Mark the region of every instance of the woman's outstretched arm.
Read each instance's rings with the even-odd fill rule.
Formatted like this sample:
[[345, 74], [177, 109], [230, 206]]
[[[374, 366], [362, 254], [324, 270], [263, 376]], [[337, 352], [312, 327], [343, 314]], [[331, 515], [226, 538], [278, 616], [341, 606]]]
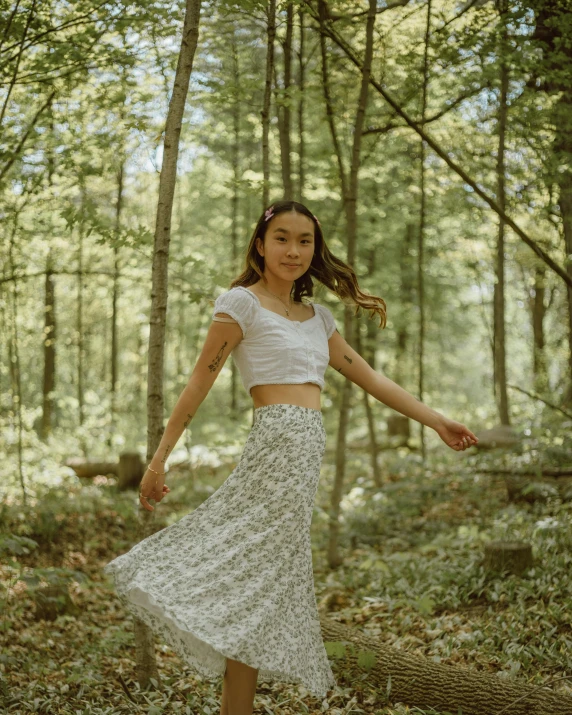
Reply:
[[464, 425], [449, 419], [440, 413], [428, 407], [390, 379], [376, 372], [347, 342], [336, 329], [329, 340], [330, 361], [329, 365], [360, 387], [368, 392], [372, 397], [404, 415], [434, 429], [448, 446], [456, 450], [462, 450], [478, 442], [476, 436]]
[[[155, 472], [163, 473], [168, 456], [172, 452], [181, 436], [210, 390], [232, 350], [242, 340], [242, 331], [237, 322], [224, 322], [212, 321], [202, 349], [187, 384], [180, 395], [165, 428], [163, 435], [149, 466], [153, 471], [147, 470], [143, 477], [140, 488], [140, 502], [145, 509], [150, 511], [154, 509], [146, 502], [149, 498], [160, 501], [168, 489], [164, 485], [165, 477], [158, 476]], [[232, 320], [226, 313], [218, 314]]]

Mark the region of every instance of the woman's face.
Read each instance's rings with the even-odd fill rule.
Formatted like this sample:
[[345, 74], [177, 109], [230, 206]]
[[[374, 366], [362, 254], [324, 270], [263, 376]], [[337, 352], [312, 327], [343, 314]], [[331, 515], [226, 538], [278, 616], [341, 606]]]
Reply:
[[314, 230], [314, 223], [308, 216], [293, 212], [284, 212], [269, 219], [264, 241], [257, 237], [256, 244], [259, 254], [264, 256], [265, 274], [269, 272], [281, 279], [287, 281], [295, 281], [309, 269], [315, 249]]

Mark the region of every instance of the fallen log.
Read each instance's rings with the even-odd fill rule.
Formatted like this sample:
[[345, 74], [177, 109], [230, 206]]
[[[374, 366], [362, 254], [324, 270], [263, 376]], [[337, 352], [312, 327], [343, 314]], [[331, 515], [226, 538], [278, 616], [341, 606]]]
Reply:
[[488, 468], [476, 468], [470, 471], [473, 473], [480, 473], [519, 476], [523, 476], [531, 478], [538, 476], [558, 477], [565, 476], [572, 476], [572, 467], [556, 468], [545, 468], [538, 471], [533, 470], [533, 468], [529, 467], [526, 469]]
[[479, 441], [474, 447], [477, 451], [488, 450], [493, 450], [498, 448], [509, 449], [513, 449], [521, 445], [521, 437], [517, 431], [509, 425], [498, 424], [489, 429], [481, 430], [475, 433]]
[[97, 476], [118, 475], [119, 468], [119, 464], [115, 462], [86, 462], [75, 459], [71, 459], [66, 462], [66, 466], [70, 467], [76, 474], [80, 478], [88, 479]]
[[561, 473], [556, 476], [548, 476], [536, 477], [533, 475], [502, 475], [507, 489], [507, 494], [509, 502], [516, 502], [525, 501], [529, 503], [533, 503], [538, 500], [543, 501], [552, 496], [558, 496], [564, 501], [572, 500], [572, 477]]
[[513, 679], [508, 680], [489, 674], [440, 663], [387, 646], [353, 628], [335, 621], [321, 613], [320, 618], [322, 634], [328, 652], [337, 650], [341, 665], [337, 678], [351, 683], [359, 678], [376, 687], [383, 694], [389, 691], [388, 703], [400, 703], [426, 710], [433, 708], [439, 712], [461, 713], [465, 715], [496, 715], [505, 709], [507, 715], [572, 715], [572, 695], [555, 692], [545, 687], [537, 688]]
[[89, 479], [102, 475], [104, 476], [113, 475], [118, 477], [118, 489], [121, 491], [128, 489], [136, 489], [140, 482], [144, 472], [144, 466], [138, 453], [125, 452], [120, 455], [119, 462], [86, 462], [77, 458], [68, 460], [65, 465], [71, 467], [79, 478]]

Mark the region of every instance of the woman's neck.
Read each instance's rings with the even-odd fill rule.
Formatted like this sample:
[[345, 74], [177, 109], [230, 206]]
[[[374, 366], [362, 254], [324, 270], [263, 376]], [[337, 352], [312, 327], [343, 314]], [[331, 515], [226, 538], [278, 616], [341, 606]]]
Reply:
[[295, 281], [286, 281], [265, 275], [266, 281], [262, 280], [259, 280], [260, 287], [283, 300], [285, 302], [289, 302], [294, 282]]

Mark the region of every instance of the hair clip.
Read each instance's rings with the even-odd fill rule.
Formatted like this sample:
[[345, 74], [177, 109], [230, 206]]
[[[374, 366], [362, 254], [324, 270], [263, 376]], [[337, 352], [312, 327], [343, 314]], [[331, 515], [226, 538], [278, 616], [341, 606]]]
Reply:
[[274, 214], [273, 215], [273, 210], [274, 206], [271, 206], [265, 213], [265, 221], [268, 221]]
[[320, 222], [314, 214], [312, 214], [313, 217], [320, 228], [321, 228], [321, 224]]

